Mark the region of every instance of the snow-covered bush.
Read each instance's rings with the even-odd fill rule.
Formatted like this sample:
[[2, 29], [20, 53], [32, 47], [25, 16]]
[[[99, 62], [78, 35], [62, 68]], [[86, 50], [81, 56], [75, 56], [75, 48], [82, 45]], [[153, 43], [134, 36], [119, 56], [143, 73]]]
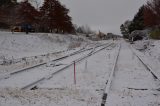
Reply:
[[129, 40], [132, 41], [140, 40], [145, 39], [145, 40], [149, 38], [149, 30], [147, 29], [145, 30], [136, 30], [132, 32], [129, 36]]

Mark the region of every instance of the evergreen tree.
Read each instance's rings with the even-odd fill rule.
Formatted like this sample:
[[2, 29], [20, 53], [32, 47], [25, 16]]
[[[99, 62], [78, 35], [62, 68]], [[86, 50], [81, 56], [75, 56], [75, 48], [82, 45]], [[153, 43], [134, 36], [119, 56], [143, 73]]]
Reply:
[[0, 0], [0, 7], [5, 5], [9, 5], [13, 2], [10, 0]]
[[15, 13], [14, 15], [15, 11], [15, 10], [17, 3], [15, 0], [14, 2], [11, 0], [1, 0], [0, 3], [0, 27], [4, 28], [8, 28], [13, 24], [14, 20], [13, 20], [15, 16], [14, 17]]
[[123, 36], [123, 37], [128, 39], [129, 37], [129, 35], [125, 28], [123, 24], [120, 26], [121, 33]]
[[18, 19], [20, 22], [19, 23], [33, 24], [37, 22], [38, 20], [37, 19], [38, 15], [39, 15], [37, 10], [27, 1], [29, 0], [24, 0], [26, 1], [21, 2], [18, 7], [18, 11], [17, 9], [18, 13]]
[[54, 30], [55, 26], [55, 18], [54, 20], [55, 16], [55, 11], [54, 7], [55, 9], [55, 4], [56, 0], [44, 0], [44, 4], [43, 5], [40, 9], [41, 17], [41, 30], [47, 32]]
[[[74, 31], [75, 30], [71, 20], [73, 19], [68, 15], [69, 11], [69, 10], [64, 7], [66, 6], [61, 6], [59, 13], [62, 13], [60, 14], [62, 15], [59, 14], [59, 16], [56, 16], [60, 18], [58, 19], [62, 19], [55, 22], [58, 23], [60, 23], [60, 26], [59, 26], [61, 30], [61, 31], [69, 33], [73, 33]], [[56, 15], [58, 15], [58, 12], [57, 13]]]
[[55, 8], [55, 15], [54, 13], [55, 17], [55, 24], [56, 32], [62, 32], [66, 30], [65, 28], [67, 23], [67, 20], [71, 17], [67, 17], [67, 14], [69, 10], [65, 8], [64, 9], [64, 5], [63, 7], [57, 0], [55, 3], [56, 4], [54, 10]]
[[137, 13], [134, 17], [134, 18], [130, 26], [129, 27], [129, 31], [130, 33], [135, 30], [140, 30], [144, 29], [144, 12], [145, 6], [143, 5], [144, 6], [140, 7], [139, 11]]
[[79, 33], [84, 33], [82, 27], [78, 27], [76, 31]]
[[131, 21], [128, 20], [124, 22], [125, 23], [121, 25], [120, 28], [122, 34], [124, 38], [125, 38], [129, 39], [129, 33], [130, 35], [129, 30], [129, 26], [131, 25]]
[[22, 27], [22, 31], [26, 31], [27, 34], [29, 31], [31, 31], [33, 25], [35, 27], [38, 23], [39, 19], [38, 21], [39, 17], [38, 19], [39, 15], [39, 12], [27, 1], [29, 0], [26, 0], [22, 2], [17, 6], [17, 15], [16, 15], [17, 17], [16, 24], [20, 24]]
[[57, 33], [64, 32], [62, 33], [66, 32], [70, 33], [74, 31], [74, 29], [73, 25], [71, 21], [71, 17], [68, 15], [69, 9], [66, 9], [65, 6], [61, 5], [61, 3], [57, 0], [45, 0], [43, 5], [40, 9], [41, 17], [42, 15], [41, 20], [42, 20], [41, 23], [42, 21], [41, 25], [43, 25], [42, 28], [43, 30], [48, 32], [49, 31], [56, 31]]

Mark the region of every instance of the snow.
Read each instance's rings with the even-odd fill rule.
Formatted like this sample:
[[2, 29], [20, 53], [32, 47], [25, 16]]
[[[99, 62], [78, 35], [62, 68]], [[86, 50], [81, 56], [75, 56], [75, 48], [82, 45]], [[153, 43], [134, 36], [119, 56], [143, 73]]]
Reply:
[[[112, 86], [108, 95], [108, 98], [106, 102], [106, 106], [144, 106], [151, 105], [158, 106], [160, 103], [158, 100], [160, 99], [160, 94], [154, 95], [156, 91], [156, 90], [160, 83], [159, 80], [155, 80], [150, 72], [147, 70], [133, 53], [130, 48], [130, 45], [123, 43], [122, 44], [122, 48], [119, 57], [119, 59], [117, 67], [118, 67], [115, 73], [115, 78], [113, 81]], [[141, 90], [142, 89], [148, 89], [146, 90]], [[140, 90], [136, 90], [136, 89], [140, 89]], [[115, 100], [114, 102], [112, 101]]]
[[[112, 58], [114, 58], [114, 52], [110, 49], [106, 49], [98, 54], [92, 56], [86, 60], [81, 63], [77, 63], [77, 83], [76, 87], [73, 83], [72, 71], [73, 67], [67, 68], [69, 69], [65, 71], [58, 75], [52, 79], [56, 78], [56, 81], [52, 83], [59, 83], [59, 85], [52, 86], [48, 83], [51, 83], [50, 80], [43, 83], [43, 84], [39, 85], [40, 89], [32, 91], [32, 90], [27, 91], [19, 90], [24, 86], [38, 79], [48, 75], [70, 63], [74, 60], [79, 58], [91, 52], [92, 50], [84, 52], [61, 61], [55, 63], [50, 62], [46, 65], [27, 71], [17, 74], [13, 76], [9, 76], [4, 72], [12, 72], [22, 67], [22, 68], [36, 64], [41, 60], [46, 61], [47, 56], [41, 56], [44, 54], [48, 54], [50, 53], [48, 61], [60, 57], [67, 55], [85, 47], [86, 48], [94, 47], [98, 44], [104, 44], [110, 41], [94, 42], [90, 41], [80, 37], [76, 37], [73, 35], [57, 35], [55, 34], [51, 36], [51, 34], [46, 35], [42, 34], [32, 34], [26, 35], [22, 33], [16, 33], [12, 35], [10, 32], [0, 32], [1, 42], [2, 45], [0, 46], [1, 54], [4, 57], [13, 60], [12, 57], [20, 60], [20, 62], [9, 65], [0, 65], [0, 69], [6, 69], [1, 71], [1, 76], [7, 79], [0, 79], [0, 105], [7, 106], [13, 105], [20, 106], [24, 105], [25, 106], [31, 105], [36, 106], [44, 105], [49, 106], [65, 106], [63, 105], [84, 106], [89, 105], [91, 106], [100, 104], [101, 100], [102, 93], [104, 88], [106, 79], [109, 74], [105, 70], [109, 70], [110, 65], [105, 63], [110, 63], [112, 66]], [[66, 49], [66, 52], [62, 52], [55, 56], [51, 56], [52, 51], [53, 52], [61, 51]], [[66, 77], [70, 75], [69, 79], [63, 79], [61, 84], [59, 77]], [[23, 58], [26, 57], [28, 63], [27, 64], [23, 61], [20, 59]], [[81, 46], [73, 50], [67, 51], [69, 49], [77, 47], [76, 45]], [[61, 64], [62, 65], [54, 67], [54, 63], [55, 65]], [[78, 40], [82, 45], [77, 44]], [[9, 43], [13, 41], [17, 43]], [[91, 86], [87, 87], [88, 83]], [[60, 38], [62, 40], [56, 40]], [[99, 69], [100, 66], [103, 69]], [[94, 81], [95, 77], [97, 80]], [[53, 39], [51, 43], [51, 38]], [[110, 53], [113, 52], [113, 55]], [[42, 85], [45, 84], [45, 87]], [[37, 56], [36, 58], [33, 56]], [[106, 59], [102, 58], [106, 57]], [[106, 67], [102, 66], [106, 65]], [[99, 70], [99, 72], [96, 71]]]
[[134, 45], [135, 48], [139, 50], [141, 50], [141, 52], [149, 57], [153, 58], [151, 59], [155, 59], [155, 60], [160, 62], [160, 40], [154, 40], [150, 39], [150, 40], [136, 41]]
[[[111, 47], [91, 56], [85, 60], [81, 62], [76, 64], [77, 85], [74, 85], [73, 80], [73, 67], [71, 67], [50, 79], [51, 80], [45, 81], [39, 85], [38, 86], [39, 90], [33, 90], [26, 91], [28, 90], [22, 91], [18, 89], [34, 80], [36, 80], [43, 76], [45, 76], [49, 74], [54, 72], [56, 70], [61, 68], [67, 64], [71, 63], [72, 61], [81, 57], [91, 52], [93, 50], [87, 51], [82, 53], [58, 62], [54, 63], [49, 63], [46, 65], [42, 67], [36, 68], [32, 70], [17, 74], [7, 79], [3, 80], [0, 81], [0, 105], [7, 106], [13, 105], [20, 106], [29, 106], [27, 105], [38, 106], [42, 105], [51, 106], [68, 106], [66, 105], [73, 106], [87, 106], [85, 105], [92, 106], [96, 106], [100, 104], [101, 103], [101, 99], [103, 92], [104, 87], [105, 89], [105, 83], [112, 66], [112, 59], [116, 57], [115, 56], [114, 49]], [[51, 64], [62, 64], [60, 63], [64, 64], [59, 66], [55, 67]], [[97, 44], [97, 42], [94, 44], [89, 44], [90, 46], [93, 45]]]
[[42, 63], [48, 61], [67, 55], [85, 47], [91, 47], [96, 44], [98, 44], [98, 42], [93, 42], [86, 39], [82, 36], [68, 35], [63, 35], [43, 33], [30, 33], [27, 35], [23, 33], [16, 33], [12, 34], [11, 32], [2, 32], [1, 30], [0, 35], [0, 62], [1, 66], [0, 69], [0, 73], [4, 73], [12, 71], [13, 72], [14, 70], [21, 69], [28, 67], [34, 66], [34, 65]]
[[[36, 68], [34, 68], [28, 71], [22, 72], [13, 76], [14, 77], [9, 78], [5, 80], [1, 80], [0, 83], [1, 83], [0, 87], [2, 88], [5, 87], [3, 88], [7, 87], [16, 88], [14, 87], [20, 88], [24, 87], [26, 85], [30, 84], [30, 83], [39, 79], [43, 77], [44, 76], [48, 76], [52, 73], [55, 72], [60, 69], [64, 67], [69, 64], [76, 59], [77, 59], [88, 53], [92, 52], [91, 51], [88, 51], [81, 53], [78, 55], [73, 56], [59, 62], [53, 63], [54, 64], [59, 65], [57, 64], [62, 64], [59, 66], [55, 66], [49, 65], [49, 63], [47, 65]], [[51, 64], [52, 64], [52, 62], [50, 63]], [[24, 80], [21, 80], [22, 79]]]
[[[17, 33], [11, 34], [10, 32], [2, 31], [0, 33], [0, 51], [1, 63], [5, 59], [14, 61], [16, 63], [6, 64], [0, 64], [0, 106], [69, 106], [100, 106], [102, 101], [102, 97], [105, 92], [106, 85], [106, 81], [109, 80], [115, 61], [120, 42], [121, 44], [121, 48], [118, 60], [112, 80], [110, 89], [107, 97], [106, 106], [160, 106], [160, 91], [159, 93], [160, 85], [160, 81], [154, 78], [151, 73], [147, 70], [135, 55], [132, 50], [142, 58], [146, 64], [159, 74], [160, 64], [159, 66], [160, 46], [160, 42], [155, 40], [151, 40], [139, 41], [135, 42], [132, 46], [128, 43], [123, 40], [118, 40], [91, 41], [82, 36], [68, 35], [51, 34], [37, 33], [31, 33], [27, 35], [23, 33]], [[71, 54], [79, 50], [84, 49], [93, 48], [98, 45], [107, 44], [113, 43], [113, 45], [97, 53], [92, 55], [80, 62], [76, 63], [76, 85], [74, 82], [74, 66], [72, 65], [65, 70], [50, 77], [52, 73], [56, 72], [57, 70], [61, 69], [70, 64], [77, 59], [81, 58], [92, 52], [94, 50], [89, 50], [76, 55], [74, 55], [63, 60], [57, 61], [50, 61], [70, 54]], [[46, 79], [37, 85], [36, 84], [37, 89], [31, 90], [20, 90], [25, 86], [44, 77]], [[36, 65], [42, 63], [47, 62], [45, 65], [13, 75], [8, 74], [20, 69]]]
[[17, 58], [27, 57], [31, 56], [35, 56], [54, 52], [61, 51], [65, 50], [70, 49], [81, 46], [81, 47], [86, 44], [92, 41], [86, 40], [82, 37], [77, 36], [73, 35], [65, 35], [53, 34], [45, 33], [47, 34], [41, 33], [30, 33], [27, 35], [24, 33], [16, 33], [12, 34], [11, 32], [0, 32], [0, 53], [0, 57], [2, 58], [4, 57], [8, 59]]
[[160, 41], [156, 40], [145, 40], [143, 41], [139, 41], [135, 42], [135, 45], [134, 43], [133, 48], [137, 49], [137, 51], [135, 51], [138, 56], [140, 56], [140, 57], [148, 67], [152, 70], [153, 70], [153, 73], [156, 73], [158, 78], [160, 79], [160, 70], [159, 72], [160, 66], [160, 60], [159, 62], [160, 54]]

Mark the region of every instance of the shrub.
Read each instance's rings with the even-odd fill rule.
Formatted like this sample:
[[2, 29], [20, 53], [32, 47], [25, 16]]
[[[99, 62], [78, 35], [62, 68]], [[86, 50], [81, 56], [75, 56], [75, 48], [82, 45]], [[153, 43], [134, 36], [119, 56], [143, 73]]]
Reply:
[[151, 32], [150, 37], [153, 39], [160, 39], [160, 29], [156, 29], [152, 31]]

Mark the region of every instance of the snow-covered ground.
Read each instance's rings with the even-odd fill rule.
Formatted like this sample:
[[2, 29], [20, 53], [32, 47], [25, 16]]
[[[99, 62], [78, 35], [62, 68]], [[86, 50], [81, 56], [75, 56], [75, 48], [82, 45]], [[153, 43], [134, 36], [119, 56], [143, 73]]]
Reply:
[[12, 34], [11, 32], [0, 32], [0, 59], [2, 59], [5, 57], [6, 59], [11, 58], [9, 59], [16, 58], [20, 58], [24, 57], [35, 56], [50, 53], [52, 53], [69, 49], [74, 49], [72, 48], [83, 46], [92, 41], [90, 41], [81, 36], [69, 35], [52, 34], [46, 33], [30, 33], [27, 35], [24, 33], [16, 33]]
[[[153, 69], [159, 74], [159, 56], [160, 50], [159, 41], [142, 41], [136, 42], [131, 48], [131, 45], [123, 40], [107, 41], [90, 41], [85, 38], [80, 36], [70, 35], [47, 34], [37, 33], [26, 35], [22, 33], [18, 33], [12, 34], [9, 32], [0, 32], [0, 54], [3, 61], [3, 57], [8, 58], [6, 59], [21, 58], [28, 57], [29, 61], [28, 66], [35, 64], [34, 59], [36, 62], [42, 60], [49, 63], [40, 67], [37, 67], [31, 70], [26, 71], [13, 75], [9, 76], [5, 79], [0, 79], [0, 106], [68, 106], [100, 106], [102, 101], [102, 97], [105, 92], [107, 82], [109, 79], [114, 65], [114, 61], [116, 58], [120, 42], [121, 44], [121, 48], [119, 56], [114, 75], [112, 79], [111, 87], [107, 96], [106, 106], [160, 106], [160, 81], [154, 78], [150, 72], [143, 65], [132, 51], [132, 50], [140, 56], [141, 56], [149, 66], [153, 61], [150, 60], [158, 60], [150, 67]], [[88, 49], [86, 48], [95, 47], [100, 44], [108, 44], [113, 43], [113, 45], [93, 55], [92, 55], [80, 62], [76, 63], [76, 85], [74, 82], [74, 66], [72, 65], [63, 71], [56, 74], [52, 77], [49, 75], [71, 63], [76, 59], [78, 59], [92, 52], [94, 49], [77, 54], [59, 61], [53, 62], [47, 62], [49, 61], [69, 54], [82, 49], [83, 48]], [[9, 65], [0, 65], [0, 76], [4, 74], [4, 72], [11, 72], [16, 69], [18, 69], [22, 66], [24, 61], [19, 61], [21, 62]], [[21, 90], [22, 87], [32, 82], [36, 81], [42, 77], [46, 77], [46, 79], [38, 84], [35, 89], [29, 90]], [[58, 51], [63, 51], [55, 54], [54, 53]], [[133, 50], [135, 48], [138, 50]]]
[[[0, 93], [0, 106], [9, 106], [13, 105], [20, 106], [26, 106], [30, 105], [35, 106], [75, 106], [97, 106], [101, 104], [101, 98], [103, 94], [103, 91], [105, 87], [106, 78], [107, 78], [110, 72], [113, 62], [112, 60], [115, 58], [115, 53], [116, 47], [112, 47], [108, 48], [96, 54], [91, 56], [85, 60], [81, 62], [76, 64], [76, 73], [77, 81], [76, 85], [74, 84], [73, 77], [73, 66], [62, 72], [58, 74], [49, 80], [44, 81], [44, 82], [39, 84], [38, 87], [40, 89], [34, 90], [20, 90], [21, 86], [23, 86], [43, 76], [45, 76], [50, 73], [51, 73], [55, 72], [53, 71], [59, 69], [58, 66], [53, 68], [52, 63], [50, 63], [44, 66], [12, 76], [10, 78], [6, 79], [1, 79], [0, 84], [1, 82]], [[72, 57], [70, 57], [62, 61], [60, 61], [54, 64], [62, 64], [62, 66], [68, 64], [77, 58], [82, 57], [87, 54], [91, 52], [92, 51], [88, 51], [81, 53]], [[88, 42], [89, 46], [89, 47], [96, 46], [97, 42], [89, 42], [85, 41], [86, 45]], [[112, 42], [110, 41], [103, 41], [102, 44], [105, 43]]]
[[89, 40], [82, 36], [72, 35], [51, 34], [45, 33], [30, 33], [27, 35], [24, 33], [16, 33], [12, 34], [11, 32], [0, 31], [0, 73], [3, 73], [13, 71], [17, 69], [24, 69], [22, 68], [33, 66], [37, 64], [52, 60], [58, 58], [76, 51], [84, 47], [91, 47], [97, 43], [99, 42], [93, 42]]
[[[7, 79], [1, 79], [0, 96], [0, 106], [5, 106], [16, 105], [22, 106], [22, 105], [26, 106], [30, 105], [37, 106], [43, 105], [50, 106], [78, 105], [76, 106], [89, 105], [91, 106], [100, 104], [106, 79], [109, 73], [112, 64], [112, 60], [115, 56], [113, 48], [111, 47], [97, 54], [92, 56], [86, 60], [76, 65], [77, 73], [77, 83], [78, 84], [74, 85], [73, 80], [73, 67], [71, 67], [67, 70], [49, 80], [38, 86], [40, 89], [33, 91], [25, 91], [18, 89], [20, 88], [28, 83], [29, 83], [42, 77], [54, 72], [54, 70], [60, 69], [57, 67], [53, 67], [51, 63], [41, 67], [12, 76]], [[26, 57], [31, 60], [28, 64], [30, 65], [34, 64], [34, 60], [40, 60], [46, 57], [41, 57], [42, 54], [48, 54], [54, 52], [75, 48], [76, 49], [64, 52], [58, 54], [57, 58], [74, 52], [82, 48], [86, 48], [94, 47], [98, 44], [103, 44], [111, 41], [94, 42], [87, 40], [79, 35], [79, 37], [72, 35], [40, 34], [32, 34], [26, 35], [22, 33], [16, 33], [12, 35], [10, 32], [0, 32], [1, 42], [0, 51], [1, 49], [1, 56], [12, 60], [12, 58], [22, 58]], [[24, 65], [19, 62], [19, 63], [8, 65], [0, 65], [1, 73], [2, 77], [4, 72], [10, 72], [8, 69], [12, 71], [19, 68]], [[67, 59], [59, 62], [55, 64], [62, 64], [62, 66], [68, 64], [77, 58], [81, 57], [87, 53], [89, 53], [92, 51], [87, 51]], [[48, 60], [52, 60], [54, 56], [50, 55]], [[55, 83], [51, 81], [55, 79]], [[15, 93], [11, 96], [10, 93]]]
[[134, 52], [138, 52], [137, 53], [145, 63], [146, 64], [152, 69], [150, 70], [153, 70], [160, 78], [160, 69], [159, 71], [160, 67], [160, 41], [158, 40], [145, 40], [141, 41], [136, 41], [132, 46], [132, 47], [137, 50]]
[[160, 85], [160, 81], [155, 79], [154, 78], [152, 75], [144, 66], [138, 59], [135, 54], [131, 51], [130, 45], [124, 42], [122, 44], [122, 48], [119, 57], [117, 67], [113, 81], [110, 91], [108, 95], [108, 98], [106, 102], [106, 106], [159, 106], [160, 104], [160, 92], [156, 89], [159, 89]]
[[141, 41], [136, 41], [134, 45], [135, 48], [139, 50], [143, 53], [149, 57], [153, 58], [154, 59], [155, 59], [160, 62], [160, 40], [145, 40]]

